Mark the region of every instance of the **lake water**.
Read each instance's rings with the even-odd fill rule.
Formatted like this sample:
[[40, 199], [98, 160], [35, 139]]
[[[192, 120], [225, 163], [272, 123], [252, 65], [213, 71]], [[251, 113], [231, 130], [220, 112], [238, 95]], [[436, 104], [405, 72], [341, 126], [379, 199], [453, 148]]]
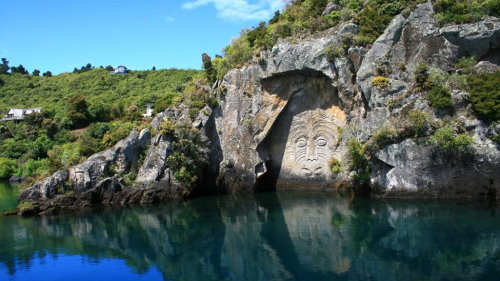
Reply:
[[[394, 201], [386, 202], [376, 200], [339, 198], [327, 193], [268, 193], [255, 196], [226, 196], [201, 198], [145, 208], [109, 209], [83, 214], [38, 218], [0, 217], [0, 280], [54, 281], [59, 280], [239, 280], [500, 280], [500, 208], [480, 204], [449, 202]], [[0, 203], [13, 202], [5, 196], [16, 193], [0, 191]]]

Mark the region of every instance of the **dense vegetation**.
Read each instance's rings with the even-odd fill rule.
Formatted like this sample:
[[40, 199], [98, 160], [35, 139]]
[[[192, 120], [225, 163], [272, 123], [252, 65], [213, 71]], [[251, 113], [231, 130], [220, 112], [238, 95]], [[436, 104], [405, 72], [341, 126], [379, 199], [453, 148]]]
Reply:
[[500, 121], [500, 72], [493, 73], [486, 73], [469, 75], [467, 78], [469, 89], [469, 94], [473, 107], [473, 111], [482, 119], [490, 121]]
[[[213, 59], [206, 54], [203, 55], [203, 64], [208, 80], [212, 83], [221, 78], [232, 68], [239, 68], [248, 62], [254, 57], [259, 57], [261, 52], [272, 48], [280, 38], [291, 38], [304, 37], [316, 32], [330, 28], [344, 22], [353, 22], [359, 25], [360, 33], [354, 38], [348, 38], [346, 48], [353, 44], [360, 46], [369, 46], [380, 36], [393, 18], [399, 14], [408, 15], [417, 4], [425, 2], [425, 0], [296, 0], [289, 3], [283, 12], [276, 11], [274, 17], [267, 22], [260, 22], [258, 26], [242, 30], [240, 36], [223, 50], [223, 56], [217, 55]], [[465, 23], [478, 21], [487, 16], [500, 16], [500, 0], [433, 0], [434, 9], [441, 24], [456, 23]], [[339, 50], [326, 50], [330, 59], [338, 56]], [[337, 5], [329, 13], [323, 14], [327, 5]], [[435, 95], [443, 96], [444, 91], [439, 88]]]
[[64, 73], [59, 75], [43, 77], [15, 72], [11, 70], [0, 75], [0, 113], [5, 114], [9, 108], [43, 107], [42, 113], [29, 115], [22, 122], [16, 123], [11, 121], [0, 123], [0, 178], [7, 178], [11, 176], [45, 176], [56, 170], [74, 165], [82, 161], [92, 154], [110, 147], [129, 134], [132, 129], [146, 127], [148, 121], [142, 117], [146, 103], [154, 102], [156, 113], [185, 100], [192, 108], [190, 113], [193, 117], [206, 103], [213, 103], [201, 89], [206, 82], [199, 71], [174, 69], [151, 71], [136, 71], [122, 75], [112, 74], [104, 68], [93, 69], [89, 64], [72, 73]]
[[481, 20], [486, 15], [498, 17], [500, 16], [500, 0], [438, 0], [434, 2], [434, 8], [437, 14], [437, 18], [442, 24], [451, 23], [469, 23]]
[[[216, 56], [211, 63], [207, 63], [212, 59], [205, 54], [203, 59], [204, 65], [209, 81], [220, 79], [231, 69], [241, 67], [255, 56], [259, 56], [261, 51], [271, 49], [280, 38], [299, 37], [307, 36], [315, 32], [333, 27], [342, 22], [352, 21], [360, 26], [360, 34], [348, 44], [369, 45], [381, 35], [393, 17], [404, 10], [409, 11], [423, 0], [370, 0], [366, 1], [360, 0], [337, 0], [333, 1], [323, 0], [297, 0], [290, 3], [281, 14], [278, 10], [272, 19], [267, 22], [262, 22], [255, 28], [242, 30], [240, 37], [234, 40], [231, 45], [224, 48], [224, 56]], [[338, 6], [326, 15], [322, 13], [331, 1]]]

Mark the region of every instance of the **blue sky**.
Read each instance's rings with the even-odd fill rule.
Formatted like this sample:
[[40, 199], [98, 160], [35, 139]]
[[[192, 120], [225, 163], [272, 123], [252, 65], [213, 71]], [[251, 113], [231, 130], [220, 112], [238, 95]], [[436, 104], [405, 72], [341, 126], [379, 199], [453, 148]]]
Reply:
[[283, 6], [283, 0], [0, 0], [0, 10], [4, 16], [0, 29], [0, 57], [6, 57], [12, 65], [23, 64], [30, 72], [35, 68], [44, 71], [49, 70], [54, 73], [69, 72], [76, 66], [81, 66], [90, 62], [93, 66], [123, 65], [136, 70], [149, 69], [153, 66], [159, 68], [200, 68], [202, 52], [206, 52], [212, 56], [221, 53], [222, 48], [238, 35], [242, 28], [256, 26], [259, 21], [271, 19], [273, 12]]

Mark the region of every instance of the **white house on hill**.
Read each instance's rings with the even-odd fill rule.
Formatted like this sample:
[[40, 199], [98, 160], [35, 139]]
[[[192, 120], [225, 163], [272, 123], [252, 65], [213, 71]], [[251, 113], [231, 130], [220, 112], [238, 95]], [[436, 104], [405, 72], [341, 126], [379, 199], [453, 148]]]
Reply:
[[128, 72], [128, 71], [127, 67], [123, 66], [119, 66], [115, 68], [114, 71], [115, 74], [124, 74]]
[[25, 116], [28, 115], [35, 113], [40, 113], [42, 109], [41, 107], [36, 107], [38, 108], [17, 109], [10, 109], [8, 113], [3, 117], [5, 118], [0, 119], [0, 121], [19, 121], [24, 120]]
[[154, 109], [153, 111], [153, 109], [154, 103], [146, 103], [146, 112], [144, 115], [143, 113], [143, 117], [147, 118], [148, 117], [152, 117]]

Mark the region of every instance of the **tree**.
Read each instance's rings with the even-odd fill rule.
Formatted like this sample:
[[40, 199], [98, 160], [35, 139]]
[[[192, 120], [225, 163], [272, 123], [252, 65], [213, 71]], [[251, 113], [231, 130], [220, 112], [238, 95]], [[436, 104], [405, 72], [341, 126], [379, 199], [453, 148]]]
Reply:
[[154, 65], [152, 68], [152, 71], [155, 71], [156, 69], [156, 67]]
[[21, 63], [18, 67], [11, 67], [11, 72], [14, 73], [25, 74], [29, 74], [29, 73], [24, 67]]
[[202, 55], [202, 66], [205, 72], [205, 75], [207, 79], [210, 83], [214, 83], [216, 79], [216, 75], [215, 70], [213, 67], [212, 61], [210, 56], [208, 54], [204, 53]]
[[1, 58], [2, 64], [0, 64], [0, 74], [7, 74], [9, 69], [10, 69], [9, 65], [9, 61], [5, 58]]
[[47, 72], [43, 73], [43, 77], [52, 77], [52, 75], [51, 71], [45, 71]]
[[40, 76], [40, 70], [36, 69], [34, 69], [32, 73], [33, 76]]
[[281, 16], [280, 11], [278, 10], [276, 11], [275, 12], [273, 18], [272, 17], [269, 21], [269, 24], [273, 24], [278, 22]]
[[109, 65], [105, 67], [105, 70], [110, 71], [114, 71], [114, 67], [110, 65]]
[[94, 68], [89, 62], [83, 69], [84, 71], [88, 71]]
[[67, 108], [66, 116], [71, 120], [72, 126], [74, 128], [81, 128], [87, 125], [89, 118], [88, 105], [84, 96], [80, 94], [77, 94], [69, 99], [68, 103]]

